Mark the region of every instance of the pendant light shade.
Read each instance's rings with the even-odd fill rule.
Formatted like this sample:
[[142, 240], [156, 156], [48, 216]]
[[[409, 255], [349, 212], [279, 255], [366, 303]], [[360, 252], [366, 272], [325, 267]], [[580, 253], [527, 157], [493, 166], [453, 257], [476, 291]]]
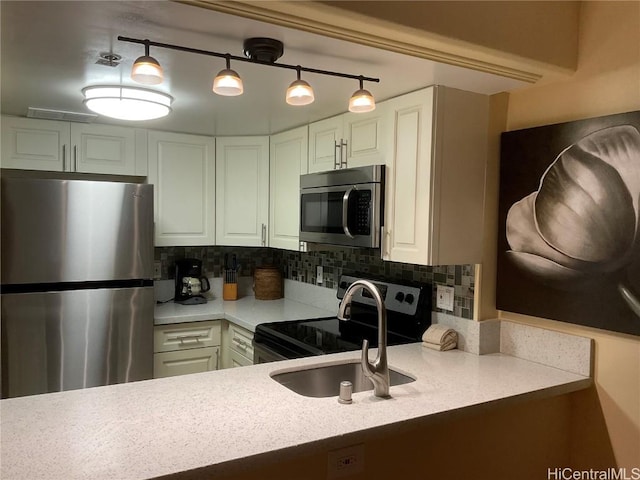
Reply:
[[297, 106], [304, 106], [313, 103], [315, 98], [312, 87], [305, 81], [300, 79], [300, 68], [298, 65], [297, 74], [297, 80], [291, 83], [286, 92], [286, 100], [287, 104]]
[[375, 108], [375, 101], [373, 95], [367, 90], [363, 88], [363, 80], [364, 79], [360, 78], [360, 87], [351, 97], [349, 101], [349, 105], [348, 110], [355, 113], [363, 113], [373, 111]]
[[237, 96], [243, 94], [243, 84], [242, 80], [236, 71], [230, 69], [230, 59], [227, 55], [226, 60], [226, 68], [220, 71], [216, 76], [213, 83], [213, 92], [222, 96]]
[[162, 68], [157, 60], [149, 55], [149, 45], [147, 41], [145, 44], [145, 55], [137, 58], [133, 65], [131, 77], [135, 82], [147, 85], [156, 85], [163, 82], [163, 72]]
[[164, 117], [171, 111], [170, 105], [173, 99], [170, 95], [148, 89], [133, 87], [111, 86], [93, 86], [82, 89], [85, 98], [84, 103], [89, 109], [98, 114], [112, 118], [135, 121], [148, 120]]

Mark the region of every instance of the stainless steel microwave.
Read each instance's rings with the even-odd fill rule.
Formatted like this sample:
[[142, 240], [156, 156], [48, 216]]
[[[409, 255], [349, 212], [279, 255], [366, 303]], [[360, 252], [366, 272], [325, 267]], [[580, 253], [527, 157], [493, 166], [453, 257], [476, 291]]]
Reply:
[[383, 221], [385, 165], [373, 165], [362, 167], [341, 169], [303, 175], [300, 178], [300, 241], [357, 247], [379, 248], [381, 231]]

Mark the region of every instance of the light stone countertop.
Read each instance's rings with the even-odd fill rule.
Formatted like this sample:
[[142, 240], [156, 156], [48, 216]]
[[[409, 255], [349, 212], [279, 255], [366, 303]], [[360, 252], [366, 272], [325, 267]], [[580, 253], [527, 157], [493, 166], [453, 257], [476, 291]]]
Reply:
[[271, 322], [328, 317], [335, 316], [337, 312], [316, 307], [287, 298], [272, 300], [257, 300], [252, 296], [246, 296], [234, 301], [224, 301], [218, 298], [201, 305], [183, 305], [170, 302], [156, 306], [154, 316], [154, 325], [160, 325], [207, 320], [226, 319], [254, 333], [258, 324]]
[[374, 398], [371, 391], [354, 393], [352, 405], [340, 405], [335, 398], [307, 398], [294, 393], [270, 378], [269, 373], [319, 363], [324, 364], [359, 359], [359, 351], [174, 377], [5, 400], [0, 401], [1, 427], [1, 478], [9, 480], [140, 479], [198, 470], [198, 475], [215, 475], [240, 469], [244, 459], [278, 459], [309, 448], [325, 447], [349, 434], [369, 434], [381, 428], [399, 428], [408, 424], [423, 424], [475, 409], [496, 408], [510, 402], [562, 394], [589, 387], [591, 378], [502, 354], [476, 355], [457, 350], [439, 352], [427, 349], [420, 344], [389, 347], [389, 362], [392, 367], [417, 379], [412, 383], [391, 387], [391, 400]]

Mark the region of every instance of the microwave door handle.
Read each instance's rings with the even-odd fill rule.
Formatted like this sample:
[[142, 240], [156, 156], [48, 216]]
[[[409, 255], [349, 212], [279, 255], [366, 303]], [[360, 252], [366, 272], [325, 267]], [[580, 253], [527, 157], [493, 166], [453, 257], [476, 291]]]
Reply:
[[350, 197], [353, 191], [356, 190], [356, 187], [350, 187], [345, 193], [343, 197], [342, 225], [345, 235], [350, 238], [355, 238], [349, 230], [348, 225], [348, 206]]

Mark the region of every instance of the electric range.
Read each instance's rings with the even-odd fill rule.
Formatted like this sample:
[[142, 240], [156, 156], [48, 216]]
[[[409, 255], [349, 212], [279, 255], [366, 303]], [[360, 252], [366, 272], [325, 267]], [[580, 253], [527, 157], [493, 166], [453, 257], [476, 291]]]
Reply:
[[[350, 313], [351, 317], [348, 321], [339, 320], [337, 316], [313, 319], [297, 320], [259, 324], [256, 328], [253, 342], [254, 348], [254, 363], [260, 363], [356, 350], [362, 349], [362, 340], [367, 339], [371, 347], [377, 347], [378, 320], [375, 302], [368, 291], [361, 289], [353, 296]], [[431, 305], [432, 291], [431, 284], [410, 282], [387, 281], [382, 279], [357, 275], [343, 275], [340, 279], [336, 297], [342, 299], [347, 288], [356, 280], [363, 279], [372, 281], [382, 296], [387, 312], [387, 337], [388, 345], [395, 345], [419, 342], [425, 330], [431, 323]]]

